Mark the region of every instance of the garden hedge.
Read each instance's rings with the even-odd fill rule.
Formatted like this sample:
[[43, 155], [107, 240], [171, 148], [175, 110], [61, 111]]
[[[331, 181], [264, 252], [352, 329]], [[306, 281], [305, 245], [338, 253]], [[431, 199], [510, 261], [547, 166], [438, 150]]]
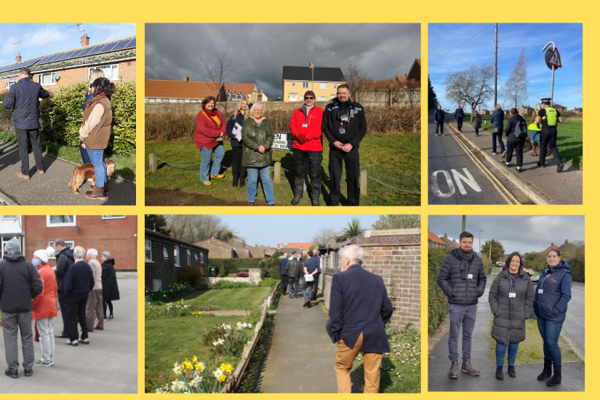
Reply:
[[449, 252], [448, 249], [442, 248], [429, 248], [428, 251], [428, 329], [429, 333], [435, 332], [444, 320], [448, 312], [448, 303], [447, 298], [437, 284], [437, 279], [442, 262]]

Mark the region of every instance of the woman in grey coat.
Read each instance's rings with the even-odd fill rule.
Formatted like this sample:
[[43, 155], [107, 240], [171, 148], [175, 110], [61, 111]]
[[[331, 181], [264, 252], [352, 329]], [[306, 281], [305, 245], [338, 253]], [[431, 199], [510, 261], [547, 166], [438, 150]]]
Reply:
[[496, 340], [496, 378], [502, 380], [504, 376], [502, 371], [507, 350], [508, 348], [508, 373], [510, 377], [516, 377], [515, 367], [514, 367], [518, 350], [518, 344], [526, 339], [526, 322], [532, 310], [534, 296], [531, 279], [528, 273], [524, 271], [522, 259], [519, 253], [513, 252], [506, 260], [502, 271], [497, 275], [492, 284], [489, 293], [489, 301], [492, 313], [494, 317], [491, 336]]

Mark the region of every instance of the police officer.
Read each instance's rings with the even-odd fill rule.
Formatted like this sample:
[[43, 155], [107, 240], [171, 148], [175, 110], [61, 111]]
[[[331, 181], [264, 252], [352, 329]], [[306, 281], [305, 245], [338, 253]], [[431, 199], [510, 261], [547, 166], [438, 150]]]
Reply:
[[563, 122], [563, 119], [560, 113], [550, 105], [551, 99], [549, 98], [543, 98], [541, 100], [543, 108], [539, 111], [535, 121], [536, 123], [541, 124], [541, 146], [540, 158], [537, 164], [540, 167], [545, 167], [545, 160], [548, 147], [549, 147], [558, 162], [557, 172], [562, 172], [564, 168], [564, 163], [556, 146], [557, 138], [557, 124]]
[[438, 135], [438, 128], [440, 132], [440, 136], [444, 134], [443, 128], [445, 119], [445, 113], [443, 110], [441, 105], [438, 105], [438, 107], [434, 114], [434, 119], [436, 123], [436, 135]]
[[347, 197], [349, 206], [359, 206], [360, 189], [359, 184], [360, 165], [359, 160], [359, 145], [367, 130], [367, 125], [364, 110], [361, 104], [350, 100], [351, 93], [348, 85], [342, 84], [337, 87], [337, 98], [333, 99], [331, 103], [326, 106], [323, 117], [322, 130], [330, 144], [329, 161], [330, 185], [330, 206], [338, 206], [341, 196], [341, 186], [342, 166], [345, 161], [346, 167]]
[[459, 104], [458, 107], [455, 111], [455, 117], [457, 124], [457, 128], [459, 132], [462, 132], [462, 126], [464, 119], [464, 112], [461, 106]]

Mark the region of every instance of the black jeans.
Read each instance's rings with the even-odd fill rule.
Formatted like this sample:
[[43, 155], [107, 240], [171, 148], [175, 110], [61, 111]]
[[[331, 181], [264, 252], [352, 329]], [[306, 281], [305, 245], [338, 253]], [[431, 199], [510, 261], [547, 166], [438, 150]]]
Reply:
[[287, 275], [281, 275], [281, 293], [285, 295], [287, 291], [288, 279]]
[[19, 148], [19, 154], [21, 162], [21, 173], [25, 175], [29, 176], [29, 160], [27, 139], [29, 138], [32, 148], [37, 169], [40, 171], [44, 170], [42, 151], [42, 146], [41, 137], [37, 129], [31, 130], [22, 130], [15, 127], [15, 130]]
[[436, 121], [436, 132], [434, 133], [438, 134], [438, 128], [441, 134], [445, 133], [444, 132], [444, 128], [443, 130], [444, 124], [443, 120], [442, 122]]
[[360, 194], [359, 178], [360, 174], [360, 170], [359, 147], [354, 147], [349, 153], [335, 148], [330, 148], [329, 157], [330, 189], [330, 206], [338, 206], [341, 198], [341, 188], [342, 166], [345, 161], [346, 169], [347, 197], [349, 206], [359, 206]]
[[458, 130], [461, 131], [462, 131], [462, 127], [464, 118], [462, 117], [460, 117], [456, 119], [457, 125]]
[[67, 303], [65, 295], [64, 290], [59, 290], [58, 293], [58, 297], [61, 313], [61, 315], [63, 323], [63, 329], [61, 335], [64, 335], [69, 336], [68, 313]]
[[242, 166], [242, 161], [243, 147], [232, 147], [232, 170], [233, 180], [234, 184], [237, 184], [239, 178], [241, 184], [244, 182], [247, 176], [246, 167]]
[[310, 192], [312, 203], [313, 205], [317, 205], [319, 201], [321, 190], [321, 164], [323, 159], [323, 155], [321, 151], [305, 151], [293, 148], [294, 174], [294, 197], [301, 197], [303, 192], [303, 186], [306, 175], [306, 167], [308, 163], [308, 170], [310, 178]]
[[71, 341], [80, 339], [77, 326], [77, 321], [81, 327], [81, 340], [87, 339], [88, 335], [86, 313], [86, 309], [89, 293], [79, 294], [71, 293], [69, 297], [66, 298], [69, 318], [69, 336]]
[[112, 301], [106, 300], [103, 301], [103, 308], [105, 318], [107, 315], [106, 310], [107, 312], [107, 306], [108, 306], [110, 314], [108, 315], [113, 315], [113, 306]]
[[522, 167], [523, 161], [523, 149], [524, 143], [523, 139], [518, 141], [508, 141], [507, 144], [506, 162], [508, 163], [511, 161], [512, 157], [513, 150], [516, 150], [516, 154], [517, 164], [518, 167]]
[[547, 132], [541, 131], [541, 141], [540, 148], [541, 146], [540, 162], [543, 167], [545, 164], [545, 160], [548, 150], [548, 146], [553, 154], [555, 159], [557, 159], [558, 163], [562, 163], [561, 157], [556, 145], [557, 139], [557, 132]]

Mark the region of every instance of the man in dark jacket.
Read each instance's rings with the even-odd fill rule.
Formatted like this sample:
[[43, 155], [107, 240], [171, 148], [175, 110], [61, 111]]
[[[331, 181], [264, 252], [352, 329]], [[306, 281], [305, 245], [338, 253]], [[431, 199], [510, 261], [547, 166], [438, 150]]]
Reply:
[[367, 131], [367, 125], [363, 105], [350, 100], [351, 93], [348, 85], [342, 84], [337, 87], [337, 98], [333, 99], [326, 107], [323, 115], [322, 130], [330, 144], [329, 159], [330, 187], [330, 206], [338, 206], [341, 198], [341, 186], [342, 168], [344, 161], [346, 166], [347, 197], [349, 206], [359, 206], [360, 196], [359, 176], [360, 172], [359, 145]]
[[56, 266], [53, 268], [55, 272], [58, 290], [58, 297], [63, 325], [62, 333], [54, 336], [58, 338], [69, 338], [68, 323], [68, 317], [67, 304], [64, 289], [64, 281], [69, 268], [74, 261], [73, 253], [71, 249], [66, 246], [65, 242], [61, 239], [57, 239], [53, 244], [57, 254], [56, 259]]
[[464, 112], [461, 106], [459, 104], [458, 107], [455, 111], [455, 119], [457, 123], [457, 128], [459, 132], [462, 132], [462, 126], [464, 119]]
[[279, 269], [281, 280], [281, 291], [282, 295], [286, 295], [287, 291], [288, 278], [286, 274], [286, 267], [289, 260], [288, 259], [288, 254], [284, 253], [279, 262]]
[[2, 318], [4, 337], [5, 356], [8, 367], [4, 373], [14, 379], [18, 378], [18, 369], [19, 365], [18, 354], [18, 333], [20, 329], [23, 355], [23, 364], [25, 376], [32, 376], [32, 367], [35, 361], [32, 328], [32, 300], [43, 291], [43, 285], [37, 269], [21, 254], [20, 241], [16, 238], [12, 238], [6, 245], [4, 258], [0, 263], [0, 309], [2, 313]]
[[77, 327], [78, 320], [82, 330], [81, 339], [81, 343], [88, 344], [88, 335], [86, 313], [87, 300], [95, 284], [92, 267], [82, 259], [86, 252], [82, 246], [76, 246], [73, 253], [75, 261], [69, 268], [64, 280], [64, 290], [67, 303], [69, 330], [69, 341], [66, 343], [74, 346], [78, 345], [79, 335]]
[[29, 179], [29, 160], [27, 138], [31, 143], [38, 172], [44, 173], [41, 138], [38, 131], [40, 127], [39, 122], [40, 115], [39, 108], [40, 99], [44, 99], [50, 96], [49, 92], [42, 88], [40, 84], [33, 82], [30, 78], [30, 70], [26, 67], [22, 67], [19, 72], [18, 82], [11, 86], [8, 95], [3, 102], [3, 106], [7, 109], [13, 108], [12, 118], [19, 146], [19, 154], [21, 162], [21, 170], [16, 175], [24, 179]]
[[[303, 307], [312, 308], [311, 301], [315, 296], [315, 291], [317, 276], [319, 272], [320, 268], [320, 260], [318, 255], [313, 255], [313, 251], [308, 251], [308, 259], [304, 263], [303, 267], [304, 273], [304, 278], [302, 286], [302, 290], [303, 296], [305, 300]], [[310, 275], [313, 278], [306, 278]]]
[[497, 149], [496, 145], [498, 140], [500, 145], [500, 149], [502, 152], [502, 157], [505, 157], [506, 153], [504, 144], [502, 138], [502, 133], [504, 129], [504, 120], [505, 114], [500, 105], [501, 104], [496, 104], [496, 107], [490, 118], [490, 121], [492, 125], [492, 138], [493, 142], [492, 149], [492, 154], [495, 155]]
[[481, 258], [473, 250], [473, 235], [465, 231], [460, 234], [460, 247], [451, 251], [444, 260], [438, 276], [437, 283], [448, 298], [449, 306], [450, 328], [448, 345], [449, 349], [449, 358], [452, 364], [449, 374], [450, 379], [458, 379], [458, 339], [461, 328], [463, 332], [462, 345], [463, 362], [461, 371], [470, 375], [478, 376], [480, 372], [471, 366], [471, 337], [475, 324], [478, 300], [484, 293], [487, 279]]
[[290, 295], [290, 298], [294, 298], [298, 297], [297, 295], [298, 285], [302, 269], [302, 263], [299, 261], [295, 251], [293, 251], [291, 259], [288, 262], [286, 266], [286, 274], [288, 278]]
[[326, 329], [333, 342], [337, 344], [336, 364], [335, 368], [337, 380], [338, 393], [351, 393], [351, 385], [350, 371], [357, 355], [361, 351], [364, 360], [365, 382], [364, 393], [379, 393], [380, 369], [383, 353], [391, 352], [384, 325], [390, 320], [393, 313], [393, 306], [388, 296], [382, 277], [367, 271], [362, 266], [363, 250], [354, 244], [343, 248], [340, 254], [340, 260], [341, 272], [333, 276], [331, 287], [329, 318]]
[[[436, 135], [440, 136], [444, 135], [444, 128], [443, 130], [445, 119], [445, 113], [443, 110], [441, 105], [438, 105], [437, 109], [434, 114], [434, 119], [436, 123]], [[438, 135], [438, 128], [440, 133]]]

